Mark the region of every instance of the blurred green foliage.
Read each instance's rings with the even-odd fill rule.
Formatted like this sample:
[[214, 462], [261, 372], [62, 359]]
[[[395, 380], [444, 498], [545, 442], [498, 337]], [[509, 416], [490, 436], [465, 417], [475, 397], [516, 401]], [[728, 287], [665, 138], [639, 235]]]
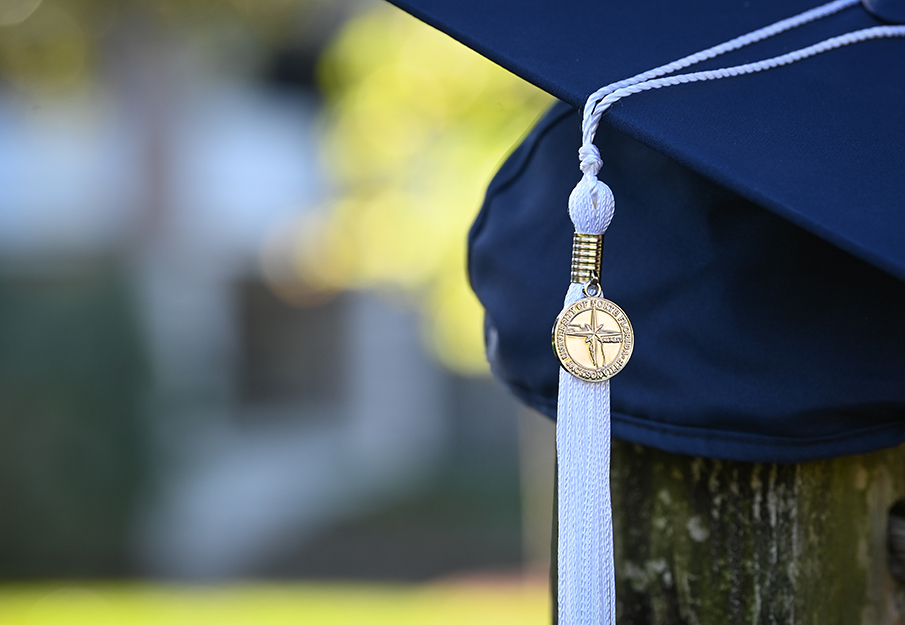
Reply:
[[379, 287], [393, 289], [417, 301], [426, 313], [426, 335], [433, 352], [448, 366], [465, 373], [485, 370], [481, 324], [482, 312], [467, 283], [465, 268], [465, 239], [488, 182], [503, 157], [551, 102], [549, 96], [455, 41], [398, 10], [385, 5], [352, 19], [322, 57], [320, 76], [327, 103], [324, 153], [341, 194], [325, 218], [301, 228], [299, 251], [301, 272], [310, 281], [333, 287]]
[[146, 29], [177, 38], [191, 34], [194, 43], [238, 64], [253, 64], [258, 56], [264, 57], [269, 49], [286, 45], [295, 45], [300, 39], [317, 36], [308, 27], [314, 16], [329, 6], [329, 0], [84, 0], [75, 3], [62, 0], [0, 0], [0, 81], [32, 95], [52, 95], [72, 88], [94, 76], [98, 68], [107, 61], [108, 45], [119, 36], [132, 37], [137, 29]]

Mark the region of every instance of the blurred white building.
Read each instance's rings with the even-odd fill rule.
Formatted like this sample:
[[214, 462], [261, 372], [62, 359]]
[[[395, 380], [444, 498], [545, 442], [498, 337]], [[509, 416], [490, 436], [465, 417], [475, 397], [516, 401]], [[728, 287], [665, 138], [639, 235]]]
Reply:
[[[66, 99], [34, 103], [6, 94], [0, 100], [0, 254], [7, 274], [29, 272], [49, 276], [79, 271], [84, 260], [111, 259], [128, 271], [151, 359], [152, 383], [147, 396], [153, 481], [141, 501], [134, 541], [144, 572], [193, 578], [249, 574], [283, 550], [294, 548], [331, 521], [418, 487], [443, 457], [450, 438], [443, 375], [423, 354], [418, 343], [418, 325], [411, 312], [373, 295], [352, 292], [302, 308], [287, 304], [272, 293], [260, 275], [260, 258], [268, 241], [327, 198], [330, 187], [318, 165], [315, 99], [306, 93], [271, 89], [212, 76], [189, 58], [172, 51], [153, 61], [153, 70]], [[130, 62], [149, 62], [140, 52]]]

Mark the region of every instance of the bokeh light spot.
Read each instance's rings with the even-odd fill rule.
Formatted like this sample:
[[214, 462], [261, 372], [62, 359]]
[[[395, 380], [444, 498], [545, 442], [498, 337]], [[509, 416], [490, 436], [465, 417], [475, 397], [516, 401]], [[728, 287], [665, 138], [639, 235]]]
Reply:
[[0, 26], [9, 26], [19, 24], [28, 18], [37, 8], [41, 4], [42, 0], [0, 0]]

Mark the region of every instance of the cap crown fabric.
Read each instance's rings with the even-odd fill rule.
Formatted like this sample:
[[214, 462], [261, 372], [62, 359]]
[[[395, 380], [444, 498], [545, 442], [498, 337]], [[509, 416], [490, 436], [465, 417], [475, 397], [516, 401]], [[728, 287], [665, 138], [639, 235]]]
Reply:
[[[857, 453], [905, 441], [905, 283], [613, 129], [602, 126], [597, 140], [608, 169], [608, 182], [617, 199], [617, 213], [606, 235], [602, 279], [607, 297], [619, 303], [632, 320], [636, 339], [632, 361], [611, 384], [613, 436], [675, 452], [739, 460], [792, 462]], [[577, 150], [579, 114], [565, 103], [555, 106], [507, 161], [490, 184], [483, 207], [470, 235], [469, 269], [473, 287], [485, 307], [488, 357], [495, 374], [523, 401], [555, 418], [559, 365], [550, 347], [550, 326], [562, 306], [563, 291], [569, 280], [572, 225], [563, 206], [578, 176], [566, 157]]]
[[[597, 141], [605, 163], [600, 175], [616, 195], [616, 216], [607, 234], [602, 281], [606, 294], [625, 308], [636, 330], [635, 355], [613, 384], [613, 435], [672, 451], [743, 460], [792, 462], [865, 451], [905, 441], [905, 142], [905, 39], [865, 42], [760, 74], [646, 92], [617, 103], [606, 114]], [[471, 237], [470, 269], [473, 286], [487, 309], [488, 355], [494, 370], [520, 398], [554, 416], [558, 367], [549, 347], [549, 326], [561, 307], [568, 280], [571, 230], [565, 200], [578, 178], [579, 116], [573, 111], [596, 89], [814, 7], [812, 1], [636, 1], [631, 3], [404, 0], [397, 4], [563, 100], [520, 146], [495, 177]], [[896, 0], [873, 0], [870, 12], [859, 5], [694, 67], [695, 71], [746, 63], [786, 53], [842, 33], [876, 26], [896, 15]]]

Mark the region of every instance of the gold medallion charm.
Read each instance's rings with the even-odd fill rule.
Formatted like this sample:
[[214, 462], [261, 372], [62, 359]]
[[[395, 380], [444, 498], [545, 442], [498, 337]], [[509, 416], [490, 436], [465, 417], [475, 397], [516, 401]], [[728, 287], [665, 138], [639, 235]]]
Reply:
[[599, 281], [603, 247], [603, 234], [576, 233], [573, 238], [571, 282], [583, 285], [584, 297], [563, 310], [556, 319], [553, 330], [553, 348], [563, 368], [581, 380], [592, 382], [607, 380], [623, 369], [631, 356], [633, 348], [633, 331], [627, 315], [618, 305], [601, 297], [602, 293]]
[[620, 307], [611, 301], [589, 294], [586, 286], [585, 292], [588, 296], [577, 301], [562, 311], [555, 321], [553, 332], [553, 347], [561, 364], [566, 370], [580, 379], [591, 382], [607, 380], [619, 372], [630, 359], [633, 348], [633, 331], [628, 317]]

